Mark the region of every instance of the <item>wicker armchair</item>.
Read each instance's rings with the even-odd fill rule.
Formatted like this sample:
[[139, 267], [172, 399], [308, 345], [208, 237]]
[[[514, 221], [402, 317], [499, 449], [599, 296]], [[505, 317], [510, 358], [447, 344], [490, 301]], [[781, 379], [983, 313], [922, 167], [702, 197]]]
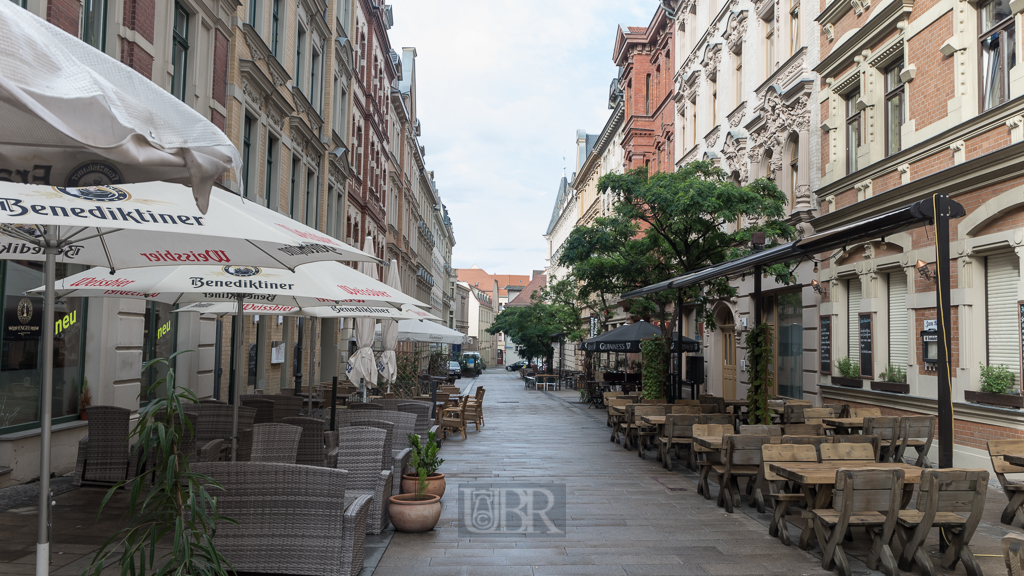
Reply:
[[274, 418], [275, 404], [273, 400], [263, 396], [245, 395], [249, 397], [243, 397], [241, 401], [242, 406], [256, 409], [256, 414], [254, 424], [264, 424], [274, 422]]
[[385, 410], [382, 404], [366, 402], [361, 402], [359, 403], [353, 403], [348, 406], [350, 410]]
[[397, 427], [393, 422], [375, 419], [358, 419], [350, 422], [350, 426], [369, 426], [383, 429], [387, 431], [387, 437], [385, 443], [385, 469], [392, 469], [392, 496], [400, 493], [402, 474], [410, 467], [412, 452], [410, 448], [398, 450], [393, 447], [409, 443], [405, 435], [400, 439], [397, 434]]
[[366, 518], [370, 507], [370, 496], [346, 498], [347, 473], [341, 470], [286, 464], [240, 462], [195, 464], [192, 468], [193, 472], [209, 476], [224, 489], [210, 488], [211, 494], [217, 498], [218, 510], [223, 516], [236, 520], [237, 524], [220, 523], [213, 543], [237, 572], [282, 573], [321, 576], [355, 576], [363, 569]]
[[129, 474], [129, 464], [130, 456], [128, 440], [131, 410], [114, 406], [89, 406], [88, 411], [88, 435], [80, 440], [73, 484], [78, 487], [85, 483], [112, 484], [126, 480]]
[[[178, 449], [179, 453], [190, 463], [196, 462], [198, 449], [196, 443], [199, 416], [190, 412], [181, 413], [185, 418], [188, 424], [184, 426], [179, 415], [175, 417], [174, 425], [181, 430], [181, 442]], [[150, 483], [154, 480], [151, 473], [152, 467], [148, 461], [142, 461], [141, 444], [137, 443], [131, 450], [129, 469], [129, 477], [142, 478], [146, 483]], [[162, 411], [156, 415], [157, 419], [163, 419], [165, 415]]]
[[384, 449], [386, 438], [386, 431], [378, 428], [357, 426], [338, 429], [337, 433], [338, 445], [332, 452], [337, 455], [337, 468], [349, 471], [346, 499], [352, 499], [363, 496], [372, 496], [372, 502], [366, 524], [366, 533], [371, 534], [379, 534], [389, 525], [388, 508], [388, 499], [392, 494], [393, 490], [392, 486], [393, 478], [391, 470], [384, 467]]
[[432, 425], [431, 412], [431, 407], [429, 403], [417, 402], [403, 402], [398, 404], [398, 411], [415, 414], [417, 418], [415, 433], [425, 438]]
[[276, 395], [265, 395], [264, 398], [274, 401], [274, 422], [282, 423], [287, 418], [298, 417], [305, 407], [304, 398], [293, 394], [278, 394]]
[[282, 423], [300, 427], [302, 431], [299, 441], [295, 463], [300, 465], [325, 466], [327, 451], [325, 447], [325, 437], [326, 427], [323, 421], [317, 418], [301, 417], [290, 417], [283, 419]]
[[302, 429], [297, 426], [281, 423], [268, 423], [253, 425], [253, 434], [252, 451], [249, 461], [265, 463], [276, 463], [295, 464]]
[[[205, 462], [220, 460], [230, 455], [233, 415], [233, 406], [217, 402], [202, 402], [198, 404], [183, 404], [184, 411], [197, 414], [199, 418], [197, 429], [198, 460]], [[238, 441], [239, 452], [237, 460], [244, 461], [249, 459], [252, 443], [252, 428], [256, 414], [256, 409], [240, 405], [238, 417], [239, 436]]]

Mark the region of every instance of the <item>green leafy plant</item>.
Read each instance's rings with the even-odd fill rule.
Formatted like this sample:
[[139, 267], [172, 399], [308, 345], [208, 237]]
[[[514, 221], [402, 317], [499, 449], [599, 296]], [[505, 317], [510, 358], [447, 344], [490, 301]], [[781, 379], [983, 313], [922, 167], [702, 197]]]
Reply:
[[127, 513], [127, 525], [109, 538], [97, 552], [85, 573], [99, 575], [109, 557], [119, 555], [120, 575], [179, 575], [226, 576], [232, 572], [230, 564], [215, 548], [213, 542], [218, 521], [234, 522], [218, 513], [216, 500], [207, 489], [220, 487], [210, 477], [190, 472], [187, 456], [180, 452], [184, 434], [192, 432], [191, 425], [182, 408], [182, 401], [199, 402], [194, 393], [186, 388], [176, 389], [174, 382], [174, 371], [170, 361], [182, 351], [167, 358], [154, 359], [143, 366], [144, 375], [153, 365], [166, 365], [166, 375], [145, 388], [145, 394], [154, 400], [142, 408], [131, 435], [139, 440], [134, 449], [138, 451], [141, 474], [109, 489], [100, 506], [100, 513], [117, 491], [127, 484], [131, 485]]
[[641, 341], [642, 363], [642, 375], [643, 395], [644, 399], [655, 399], [664, 397], [664, 388], [666, 372], [666, 353], [665, 339], [659, 336]]
[[747, 359], [749, 382], [748, 396], [749, 408], [749, 420], [751, 424], [771, 424], [771, 412], [768, 407], [768, 402], [771, 398], [770, 391], [773, 381], [772, 371], [770, 366], [773, 350], [773, 335], [770, 324], [762, 323], [753, 328], [746, 337]]
[[844, 357], [836, 362], [837, 369], [842, 377], [851, 378], [858, 378], [860, 375], [860, 370], [859, 363], [853, 361], [848, 357]]
[[981, 391], [986, 393], [1005, 394], [1011, 391], [1014, 385], [1015, 376], [1006, 365], [997, 365], [987, 366], [981, 364], [980, 369]]
[[882, 372], [879, 376], [880, 380], [885, 382], [905, 384], [907, 381], [907, 373], [899, 366], [890, 363], [885, 371]]
[[425, 477], [435, 473], [439, 467], [443, 464], [444, 460], [438, 457], [439, 447], [436, 442], [436, 432], [432, 431], [428, 433], [427, 443], [422, 443], [419, 435], [413, 434], [408, 435], [409, 444], [412, 451], [411, 458], [411, 465], [416, 469], [418, 474]]

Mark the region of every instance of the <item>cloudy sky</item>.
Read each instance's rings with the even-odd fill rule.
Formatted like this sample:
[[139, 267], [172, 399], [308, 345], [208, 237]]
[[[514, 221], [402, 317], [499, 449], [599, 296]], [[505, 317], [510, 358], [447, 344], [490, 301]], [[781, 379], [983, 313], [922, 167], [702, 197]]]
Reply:
[[428, 167], [435, 171], [436, 184], [452, 218], [456, 238], [452, 266], [458, 268], [478, 265], [490, 272], [527, 274], [546, 265], [544, 235], [564, 167], [571, 176], [574, 166], [576, 129], [597, 133], [608, 118], [607, 100], [609, 83], [617, 73], [611, 59], [617, 24], [646, 26], [657, 8], [658, 0], [393, 0], [395, 25], [388, 34], [396, 51], [409, 46], [417, 47], [418, 110]]

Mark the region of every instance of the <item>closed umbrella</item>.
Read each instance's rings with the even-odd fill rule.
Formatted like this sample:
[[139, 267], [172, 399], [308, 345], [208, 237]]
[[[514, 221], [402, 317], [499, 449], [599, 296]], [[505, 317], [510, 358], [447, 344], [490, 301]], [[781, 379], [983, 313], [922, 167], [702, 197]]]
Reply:
[[[397, 380], [397, 360], [395, 352], [398, 340], [398, 322], [394, 319], [382, 319], [380, 325], [383, 352], [378, 363], [378, 370], [388, 384], [388, 392], [391, 392], [391, 384]], [[392, 259], [387, 269], [387, 285], [401, 292], [400, 271], [396, 260]]]
[[[367, 384], [375, 385], [377, 381], [378, 370], [372, 347], [374, 340], [375, 319], [363, 317], [354, 319], [354, 328], [357, 350], [347, 361], [346, 372], [350, 381], [358, 385], [365, 401]], [[377, 275], [376, 265], [360, 262], [359, 267], [363, 273], [376, 279]], [[374, 242], [371, 236], [367, 236], [364, 246], [370, 253], [374, 252]], [[400, 294], [400, 290], [393, 291]]]

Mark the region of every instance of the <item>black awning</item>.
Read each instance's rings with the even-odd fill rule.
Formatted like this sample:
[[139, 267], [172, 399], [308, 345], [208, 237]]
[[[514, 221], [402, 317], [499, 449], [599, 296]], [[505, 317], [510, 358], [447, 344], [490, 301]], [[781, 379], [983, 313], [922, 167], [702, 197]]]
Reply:
[[[622, 298], [641, 297], [665, 290], [682, 288], [724, 276], [731, 276], [751, 269], [755, 266], [765, 266], [818, 254], [867, 240], [879, 238], [922, 225], [932, 219], [932, 199], [917, 202], [911, 205], [838, 228], [806, 237], [784, 245], [777, 246], [736, 259], [623, 294]], [[965, 214], [961, 205], [953, 203], [959, 210], [953, 210], [952, 217], [961, 217]], [[845, 210], [856, 208], [852, 205]]]
[[[662, 330], [657, 326], [641, 320], [632, 324], [625, 325], [580, 343], [578, 349], [590, 352], [616, 352], [637, 353], [641, 351], [641, 341], [662, 335]], [[683, 336], [682, 352], [699, 352], [700, 342]], [[676, 351], [677, 335], [672, 344], [672, 352]]]

